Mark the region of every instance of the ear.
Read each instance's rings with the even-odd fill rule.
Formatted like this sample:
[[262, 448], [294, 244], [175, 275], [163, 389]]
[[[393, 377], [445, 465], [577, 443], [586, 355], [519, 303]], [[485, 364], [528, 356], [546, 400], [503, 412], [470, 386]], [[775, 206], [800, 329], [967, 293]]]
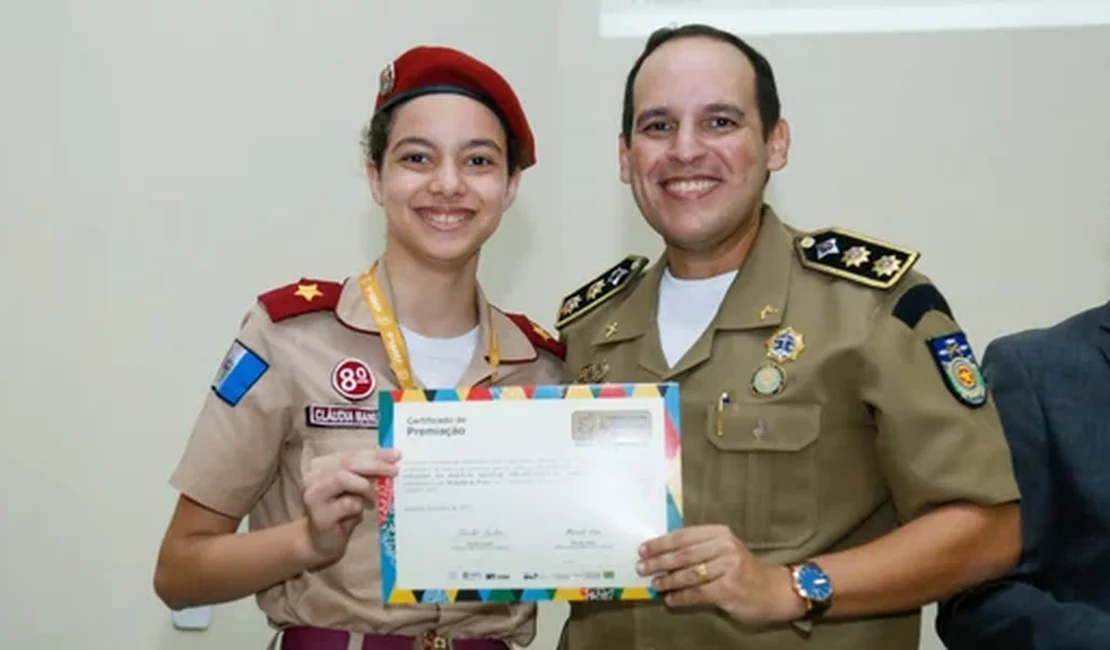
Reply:
[[507, 211], [514, 203], [522, 173], [519, 168], [511, 173], [508, 182], [505, 193], [504, 211]]
[[382, 180], [380, 170], [376, 164], [372, 161], [366, 162], [366, 171], [373, 197], [376, 203], [380, 206], [384, 205], [382, 186]]
[[629, 158], [629, 147], [623, 134], [618, 134], [619, 175], [621, 182], [628, 184], [631, 182], [631, 178]]
[[790, 128], [788, 122], [784, 119], [780, 119], [776, 124], [770, 133], [767, 146], [768, 152], [768, 156], [767, 167], [768, 171], [775, 172], [782, 170], [786, 165], [788, 161], [788, 156], [791, 139]]

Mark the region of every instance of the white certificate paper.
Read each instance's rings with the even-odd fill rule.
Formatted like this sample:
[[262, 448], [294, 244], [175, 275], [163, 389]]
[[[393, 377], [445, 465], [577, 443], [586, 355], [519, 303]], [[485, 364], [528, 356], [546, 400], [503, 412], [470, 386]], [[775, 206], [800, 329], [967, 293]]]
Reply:
[[379, 513], [383, 600], [387, 603], [526, 602], [553, 600], [630, 600], [655, 598], [649, 579], [636, 575], [637, 548], [642, 542], [682, 526], [679, 399], [677, 383], [506, 387], [382, 392], [379, 397], [380, 446], [402, 450], [399, 476], [379, 481]]

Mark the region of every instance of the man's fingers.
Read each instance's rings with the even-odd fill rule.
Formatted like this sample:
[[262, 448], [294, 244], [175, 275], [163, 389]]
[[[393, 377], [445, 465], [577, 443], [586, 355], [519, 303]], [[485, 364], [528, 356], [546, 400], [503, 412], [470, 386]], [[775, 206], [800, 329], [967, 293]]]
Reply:
[[717, 598], [714, 594], [715, 590], [715, 584], [710, 584], [693, 586], [675, 591], [667, 592], [664, 597], [664, 601], [668, 607], [680, 607], [713, 604], [717, 604]]
[[648, 559], [722, 536], [728, 537], [732, 535], [727, 527], [716, 525], [703, 525], [683, 528], [648, 541], [641, 545], [639, 552], [641, 559]]
[[709, 561], [721, 553], [715, 539], [711, 538], [653, 556], [649, 556], [637, 563], [637, 572], [643, 576], [647, 576], [671, 572], [684, 567], [690, 567], [696, 564]]
[[701, 590], [710, 583], [724, 576], [732, 565], [723, 558], [712, 558], [681, 567], [657, 577], [652, 582], [652, 587], [658, 592], [669, 592], [685, 590]]

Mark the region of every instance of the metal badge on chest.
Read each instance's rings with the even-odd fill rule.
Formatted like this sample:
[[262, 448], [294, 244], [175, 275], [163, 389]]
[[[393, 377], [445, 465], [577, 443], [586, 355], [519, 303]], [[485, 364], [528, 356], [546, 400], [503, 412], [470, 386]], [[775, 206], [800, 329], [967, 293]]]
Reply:
[[785, 368], [786, 363], [797, 360], [800, 355], [805, 348], [804, 336], [791, 327], [784, 327], [775, 332], [765, 343], [767, 349], [766, 358], [757, 368], [751, 377], [751, 386], [756, 395], [767, 396], [773, 396], [783, 392], [788, 380]]

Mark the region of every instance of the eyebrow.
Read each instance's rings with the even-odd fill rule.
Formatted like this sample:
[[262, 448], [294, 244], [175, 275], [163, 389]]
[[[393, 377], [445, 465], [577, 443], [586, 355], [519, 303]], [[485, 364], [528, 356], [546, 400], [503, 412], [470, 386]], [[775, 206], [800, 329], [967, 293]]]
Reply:
[[652, 107], [654, 108], [646, 109], [638, 114], [635, 121], [636, 126], [639, 127], [649, 120], [661, 117], [665, 117], [668, 115], [668, 111], [661, 107]]
[[[744, 111], [734, 104], [720, 102], [716, 103], [712, 103], [702, 107], [701, 112], [712, 113], [725, 113], [731, 115], [739, 121], [743, 121], [746, 115]], [[636, 121], [637, 127], [641, 126], [648, 120], [661, 117], [667, 117], [669, 114], [668, 110], [662, 107], [653, 107], [643, 111], [637, 116]]]
[[710, 113], [724, 113], [729, 114], [741, 122], [745, 117], [745, 113], [738, 105], [727, 103], [714, 103], [706, 106], [704, 110]]
[[[409, 145], [414, 146], [422, 146], [431, 149], [436, 149], [435, 144], [429, 139], [417, 136], [408, 136], [397, 141], [391, 149], [395, 151], [400, 147]], [[503, 150], [493, 139], [483, 138], [476, 138], [467, 141], [462, 148], [465, 149], [471, 149], [485, 147], [491, 148], [499, 152]]]

